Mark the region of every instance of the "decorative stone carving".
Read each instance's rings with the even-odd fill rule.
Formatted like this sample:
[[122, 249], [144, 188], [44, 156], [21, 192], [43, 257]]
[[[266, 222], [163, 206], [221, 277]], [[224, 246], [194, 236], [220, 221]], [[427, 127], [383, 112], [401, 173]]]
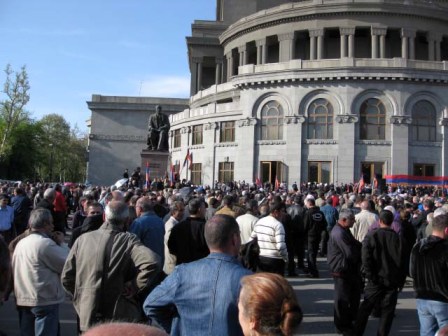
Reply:
[[127, 142], [143, 142], [147, 141], [145, 136], [127, 135], [120, 135], [100, 134], [96, 134], [90, 133], [89, 135], [89, 139], [92, 140], [116, 141]]
[[320, 28], [322, 29], [310, 29], [309, 32], [309, 36], [312, 37], [323, 36], [324, 34], [324, 29]]
[[278, 36], [278, 40], [279, 42], [289, 40], [294, 40], [295, 35], [294, 32], [288, 32], [290, 33], [279, 34]]
[[206, 147], [203, 145], [193, 145], [195, 146], [191, 146], [190, 148], [191, 150], [195, 149], [193, 150], [199, 149], [203, 149]]
[[210, 123], [205, 123], [204, 126], [204, 130], [214, 130], [219, 128], [219, 124], [216, 122], [208, 122]]
[[257, 119], [255, 118], [251, 118], [247, 117], [246, 119], [242, 119], [237, 121], [237, 125], [240, 127], [256, 126], [257, 124]]
[[439, 122], [439, 125], [442, 126], [448, 126], [448, 118], [441, 118]]
[[392, 144], [392, 142], [391, 141], [381, 140], [360, 140], [355, 143], [359, 144], [364, 145], [383, 146], [391, 146]]
[[344, 123], [354, 123], [358, 122], [359, 119], [357, 115], [353, 114], [344, 114], [342, 115], [337, 115], [336, 117], [336, 121], [341, 124]]
[[320, 145], [337, 144], [337, 141], [333, 139], [308, 139], [304, 141], [307, 144]]
[[390, 123], [396, 125], [410, 125], [412, 122], [412, 118], [408, 116], [392, 116], [390, 119]]
[[216, 147], [238, 147], [238, 144], [234, 142], [225, 142], [223, 143], [217, 143], [213, 146]]
[[416, 34], [416, 31], [411, 29], [407, 29], [403, 28], [401, 31], [401, 37], [404, 37], [415, 38]]
[[343, 35], [354, 35], [355, 33], [355, 28], [343, 27], [341, 27], [340, 30], [340, 34]]
[[305, 122], [305, 117], [301, 115], [296, 115], [298, 116], [286, 116], [284, 119], [284, 123], [287, 124], [300, 124]]
[[284, 140], [259, 140], [257, 143], [257, 144], [262, 146], [269, 145], [286, 145], [286, 141]]
[[188, 127], [182, 127], [181, 130], [181, 134], [191, 133], [192, 129], [191, 126], [186, 126]]
[[385, 27], [371, 27], [371, 34], [374, 35], [384, 35], [384, 37], [387, 33], [387, 28]]

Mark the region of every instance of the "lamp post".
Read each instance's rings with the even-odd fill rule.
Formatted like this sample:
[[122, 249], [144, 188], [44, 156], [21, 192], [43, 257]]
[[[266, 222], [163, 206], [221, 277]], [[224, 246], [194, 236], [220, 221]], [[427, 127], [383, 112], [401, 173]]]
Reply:
[[51, 143], [49, 144], [50, 150], [50, 155], [49, 172], [49, 182], [51, 183], [53, 179], [53, 144]]

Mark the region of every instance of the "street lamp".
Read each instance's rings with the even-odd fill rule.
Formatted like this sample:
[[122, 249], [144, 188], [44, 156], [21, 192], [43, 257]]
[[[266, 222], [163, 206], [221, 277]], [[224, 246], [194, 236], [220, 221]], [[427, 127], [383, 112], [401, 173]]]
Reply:
[[49, 182], [51, 183], [53, 179], [53, 144], [51, 143], [49, 144], [50, 150], [50, 156], [49, 173]]

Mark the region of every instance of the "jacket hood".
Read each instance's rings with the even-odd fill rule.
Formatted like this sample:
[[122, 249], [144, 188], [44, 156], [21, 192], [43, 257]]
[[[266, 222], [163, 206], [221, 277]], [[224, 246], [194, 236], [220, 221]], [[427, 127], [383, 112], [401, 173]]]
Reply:
[[428, 237], [423, 239], [419, 242], [419, 251], [421, 254], [425, 254], [426, 253], [430, 250], [434, 248], [436, 246], [441, 243], [443, 243], [444, 239], [434, 236], [433, 237], [432, 235]]

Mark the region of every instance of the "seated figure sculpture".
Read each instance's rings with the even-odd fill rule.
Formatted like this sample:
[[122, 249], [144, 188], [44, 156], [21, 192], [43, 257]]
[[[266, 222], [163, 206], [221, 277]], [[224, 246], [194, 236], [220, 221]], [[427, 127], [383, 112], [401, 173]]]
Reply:
[[148, 136], [147, 140], [148, 150], [168, 151], [168, 132], [170, 128], [170, 124], [168, 116], [162, 113], [162, 108], [159, 104], [155, 108], [155, 113], [149, 117], [148, 126]]

